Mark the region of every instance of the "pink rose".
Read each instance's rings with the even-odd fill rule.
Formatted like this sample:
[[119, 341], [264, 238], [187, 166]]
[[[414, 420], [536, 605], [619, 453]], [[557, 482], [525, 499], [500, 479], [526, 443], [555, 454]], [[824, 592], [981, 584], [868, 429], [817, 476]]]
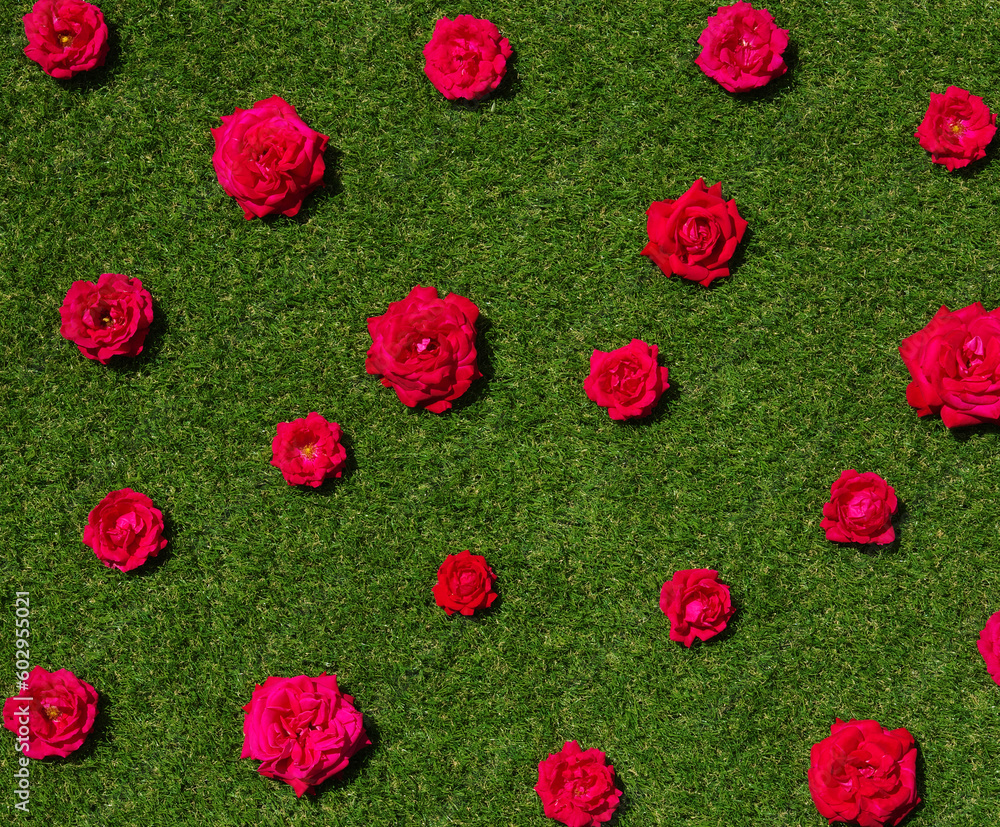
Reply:
[[290, 217], [297, 214], [305, 197], [322, 184], [325, 170], [323, 155], [329, 137], [310, 128], [297, 114], [295, 109], [278, 95], [255, 103], [249, 111], [237, 108], [231, 116], [222, 116], [223, 126], [211, 129], [216, 146], [212, 159], [219, 183], [227, 194], [236, 199], [248, 220], [278, 212]]
[[703, 179], [698, 179], [679, 199], [653, 202], [647, 210], [647, 231], [649, 242], [640, 253], [651, 259], [669, 278], [673, 273], [707, 286], [715, 279], [731, 275], [726, 265], [731, 259], [747, 227], [747, 223], [739, 214], [734, 200], [726, 201], [721, 197], [721, 182], [707, 190]]
[[950, 428], [1000, 421], [1000, 308], [987, 312], [981, 303], [977, 302], [953, 312], [943, 305], [925, 328], [903, 340], [898, 350], [913, 379], [906, 390], [907, 401], [922, 416], [940, 412], [943, 422]]
[[1000, 610], [990, 617], [980, 635], [980, 639], [977, 644], [979, 650], [986, 664], [988, 671], [994, 682], [1000, 685]]
[[125, 572], [136, 568], [158, 554], [168, 543], [162, 536], [164, 525], [161, 511], [155, 507], [148, 496], [128, 488], [109, 492], [89, 514], [82, 541], [91, 548], [104, 565]]
[[261, 775], [288, 782], [298, 797], [307, 792], [315, 795], [317, 786], [347, 767], [350, 759], [363, 747], [371, 743], [364, 728], [362, 715], [353, 705], [354, 698], [339, 691], [335, 676], [324, 673], [315, 678], [304, 675], [289, 678], [269, 676], [263, 685], [256, 685], [250, 701], [244, 707], [244, 742], [241, 757], [262, 761], [257, 770]]
[[97, 706], [98, 695], [93, 686], [77, 677], [69, 670], [61, 669], [51, 673], [40, 666], [35, 666], [28, 675], [25, 687], [21, 688], [17, 695], [6, 699], [3, 709], [4, 726], [17, 736], [17, 749], [29, 758], [38, 759], [52, 755], [65, 757], [80, 747], [92, 729], [98, 711]]
[[623, 791], [617, 788], [614, 768], [606, 763], [605, 753], [597, 749], [581, 750], [576, 741], [567, 741], [560, 752], [551, 754], [538, 765], [538, 781], [534, 788], [541, 799], [545, 816], [572, 827], [593, 827], [611, 819], [619, 803]]
[[104, 65], [109, 48], [108, 31], [101, 9], [81, 0], [37, 0], [32, 9], [23, 19], [28, 45], [24, 50], [25, 55], [40, 66], [49, 75], [56, 78], [69, 78], [77, 73]]
[[506, 72], [506, 63], [512, 52], [508, 40], [500, 37], [498, 29], [491, 21], [467, 15], [457, 15], [454, 20], [444, 17], [437, 20], [431, 40], [424, 48], [423, 53], [426, 59], [424, 71], [437, 90], [450, 100], [465, 99], [472, 101], [482, 99], [498, 87]]
[[717, 15], [708, 18], [708, 24], [697, 41], [704, 48], [695, 62], [703, 72], [731, 92], [738, 93], [761, 87], [788, 71], [782, 55], [788, 44], [788, 30], [777, 28], [768, 9], [755, 10], [748, 2], [738, 2], [730, 6], [719, 7]]
[[280, 469], [288, 485], [307, 485], [317, 488], [328, 476], [340, 477], [346, 462], [346, 448], [341, 444], [342, 430], [338, 423], [328, 421], [317, 412], [310, 412], [307, 417], [277, 424], [277, 432], [272, 444], [272, 455], [271, 464]]
[[837, 542], [888, 544], [896, 538], [891, 519], [897, 509], [897, 499], [893, 487], [877, 474], [871, 472], [859, 473], [853, 468], [842, 472], [840, 477], [832, 484], [830, 499], [823, 507], [823, 517], [820, 527], [826, 531], [826, 539]]
[[435, 287], [415, 286], [405, 299], [390, 304], [385, 314], [367, 319], [372, 345], [366, 356], [366, 373], [380, 375], [383, 386], [395, 390], [401, 402], [410, 407], [422, 405], [431, 412], [440, 413], [451, 408], [453, 400], [465, 393], [474, 381], [482, 376], [478, 368], [475, 342], [478, 307], [465, 297], [451, 293], [441, 300]]
[[725, 629], [734, 612], [728, 586], [718, 581], [716, 570], [694, 569], [676, 571], [670, 580], [666, 581], [661, 589], [660, 608], [667, 616], [671, 625], [669, 638], [690, 647], [695, 639], [708, 640]]
[[153, 317], [152, 297], [139, 280], [122, 275], [105, 273], [100, 276], [97, 283], [82, 281], [73, 282], [60, 309], [62, 336], [76, 344], [80, 352], [86, 357], [107, 364], [115, 355], [134, 356], [141, 352]]
[[920, 801], [916, 791], [916, 764], [917, 750], [913, 737], [905, 728], [886, 730], [875, 720], [851, 720], [845, 723], [837, 717], [830, 736], [812, 746], [808, 774], [809, 789], [818, 812], [832, 824], [836, 822], [856, 823], [862, 827], [891, 827], [900, 823]]
[[476, 609], [489, 607], [498, 596], [492, 590], [496, 577], [483, 555], [472, 555], [467, 549], [459, 553], [447, 556], [439, 568], [437, 582], [432, 590], [436, 603], [450, 615], [457, 611], [464, 615], [472, 616]]
[[617, 420], [649, 416], [663, 393], [668, 387], [668, 368], [657, 366], [658, 347], [634, 338], [628, 345], [609, 352], [594, 349], [590, 362], [590, 373], [584, 382], [584, 388], [587, 396], [598, 405], [606, 407], [611, 418]]
[[932, 162], [945, 165], [949, 172], [966, 166], [971, 162], [984, 157], [986, 148], [996, 133], [996, 115], [991, 112], [982, 99], [961, 88], [949, 86], [944, 94], [931, 93], [929, 106], [915, 136], [923, 148], [932, 154]]

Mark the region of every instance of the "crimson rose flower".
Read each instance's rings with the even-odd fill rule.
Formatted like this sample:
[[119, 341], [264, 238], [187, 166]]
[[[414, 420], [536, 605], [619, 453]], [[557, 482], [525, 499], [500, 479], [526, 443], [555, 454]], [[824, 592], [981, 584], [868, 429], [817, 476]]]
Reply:
[[721, 197], [721, 183], [717, 183], [707, 190], [703, 179], [698, 179], [679, 199], [653, 202], [647, 210], [647, 231], [649, 242], [641, 252], [659, 266], [667, 277], [676, 274], [707, 286], [715, 279], [731, 275], [726, 265], [731, 259], [747, 227], [747, 223], [739, 214], [734, 200], [726, 201]]
[[610, 352], [605, 352], [595, 349], [590, 359], [590, 373], [584, 382], [586, 396], [599, 405], [608, 408], [608, 413], [613, 420], [623, 420], [635, 417], [645, 417], [651, 414], [664, 390], [668, 388], [668, 369], [657, 365], [658, 347], [634, 338], [629, 344]]
[[245, 737], [241, 757], [262, 760], [257, 770], [261, 775], [284, 781], [291, 785], [298, 797], [307, 792], [315, 795], [317, 786], [348, 766], [349, 760], [363, 747], [371, 743], [364, 728], [362, 715], [353, 705], [353, 697], [340, 692], [335, 676], [324, 673], [315, 678], [304, 675], [288, 678], [271, 676], [261, 685], [256, 685], [250, 701], [243, 707], [245, 714], [243, 729]]
[[904, 728], [889, 731], [873, 720], [851, 720], [845, 723], [837, 717], [830, 736], [812, 746], [808, 782], [813, 801], [822, 816], [833, 822], [852, 822], [864, 827], [892, 827], [905, 818], [920, 801], [916, 791], [915, 770], [917, 751], [913, 736]]
[[271, 464], [280, 469], [288, 485], [306, 485], [317, 487], [329, 476], [340, 477], [346, 462], [346, 450], [341, 443], [342, 430], [338, 423], [328, 421], [317, 412], [311, 412], [307, 417], [277, 424], [277, 432], [272, 444], [272, 455]]
[[81, 0], [37, 0], [32, 9], [23, 19], [28, 45], [24, 50], [26, 56], [40, 65], [44, 72], [55, 78], [69, 78], [77, 73], [104, 65], [109, 48], [108, 31], [100, 8]]
[[248, 220], [278, 212], [290, 217], [297, 214], [305, 197], [322, 184], [325, 170], [323, 155], [329, 137], [310, 128], [297, 114], [295, 108], [278, 96], [256, 102], [250, 110], [236, 109], [232, 115], [222, 117], [223, 126], [210, 129], [217, 145], [212, 159], [219, 183], [227, 194], [236, 199]]
[[980, 639], [977, 644], [979, 650], [986, 663], [987, 669], [994, 682], [1000, 685], [1000, 610], [990, 617], [980, 635]]
[[106, 274], [100, 276], [97, 283], [82, 281], [73, 282], [60, 309], [62, 336], [75, 343], [85, 357], [107, 364], [114, 355], [135, 356], [141, 352], [153, 317], [152, 298], [139, 279], [132, 279], [120, 274]]
[[661, 589], [660, 608], [667, 616], [671, 625], [669, 638], [690, 647], [695, 639], [708, 640], [725, 629], [734, 612], [728, 586], [718, 581], [718, 572], [714, 570], [694, 569], [676, 571], [670, 580], [666, 581]]
[[115, 568], [123, 572], [129, 571], [145, 563], [148, 558], [156, 556], [167, 544], [167, 540], [162, 536], [164, 525], [161, 511], [154, 507], [150, 497], [129, 488], [124, 488], [109, 493], [89, 514], [82, 541], [90, 547], [105, 566]]
[[80, 679], [69, 670], [61, 669], [51, 673], [40, 666], [35, 666], [27, 676], [26, 686], [22, 687], [17, 696], [6, 698], [3, 709], [4, 726], [17, 736], [17, 749], [29, 758], [39, 759], [52, 755], [66, 757], [83, 744], [92, 728], [98, 711], [97, 706], [98, 694], [92, 685]]
[[932, 161], [944, 165], [950, 171], [966, 166], [971, 162], [984, 157], [986, 148], [996, 133], [996, 117], [984, 103], [982, 98], [973, 95], [961, 88], [949, 86], [944, 94], [931, 93], [929, 106], [915, 136], [923, 148], [932, 154]]
[[897, 508], [897, 499], [893, 487], [877, 474], [871, 472], [859, 473], [853, 468], [842, 472], [840, 477], [832, 484], [830, 501], [823, 506], [823, 519], [819, 527], [825, 530], [827, 539], [837, 542], [873, 543], [882, 545], [890, 543], [896, 538], [891, 519]]
[[461, 396], [481, 374], [478, 368], [475, 341], [479, 308], [465, 297], [451, 293], [441, 300], [436, 289], [417, 285], [404, 300], [390, 303], [385, 315], [367, 318], [372, 344], [366, 355], [366, 373], [380, 376], [384, 386], [395, 390], [401, 402], [410, 407], [422, 405], [431, 412], [440, 413], [451, 408], [453, 400]]
[[448, 556], [438, 569], [438, 580], [432, 590], [437, 605], [443, 607], [449, 616], [457, 611], [464, 615], [472, 616], [476, 609], [489, 607], [497, 597], [492, 588], [496, 578], [483, 555], [472, 555], [467, 549], [459, 553]]
[[534, 788], [542, 801], [545, 816], [572, 827], [591, 827], [610, 820], [618, 805], [623, 790], [617, 790], [614, 767], [606, 763], [606, 754], [595, 748], [581, 751], [576, 741], [567, 741], [560, 752], [551, 754], [539, 764], [538, 781]]
[[474, 101], [483, 98], [498, 87], [506, 72], [506, 63], [512, 52], [508, 39], [500, 37], [497, 27], [490, 21], [465, 14], [457, 16], [454, 20], [444, 17], [437, 21], [431, 40], [424, 48], [423, 53], [426, 59], [424, 71], [437, 90], [450, 100], [463, 99]]
[[1000, 421], [1000, 308], [987, 312], [981, 303], [977, 302], [953, 312], [943, 305], [925, 328], [903, 340], [898, 350], [913, 379], [906, 390], [907, 401], [922, 416], [940, 412], [943, 422], [950, 428]]
[[782, 55], [788, 44], [788, 31], [777, 27], [768, 9], [755, 10], [748, 2], [738, 2], [730, 6], [719, 7], [717, 15], [708, 18], [708, 23], [697, 42], [704, 48], [695, 61], [705, 74], [714, 79], [729, 92], [742, 92], [762, 86], [788, 71]]

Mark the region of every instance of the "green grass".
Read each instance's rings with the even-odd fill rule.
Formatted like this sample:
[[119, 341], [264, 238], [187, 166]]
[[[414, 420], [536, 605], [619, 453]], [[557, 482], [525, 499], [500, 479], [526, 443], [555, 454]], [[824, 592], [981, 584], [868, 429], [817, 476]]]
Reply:
[[[570, 739], [606, 751], [626, 790], [616, 826], [823, 825], [806, 786], [809, 749], [840, 715], [908, 727], [920, 746], [922, 804], [913, 825], [993, 825], [1000, 788], [1000, 696], [974, 646], [986, 618], [1000, 607], [998, 428], [954, 432], [907, 407], [899, 341], [924, 326], [939, 306], [1000, 305], [996, 156], [949, 175], [912, 138], [932, 92], [962, 85], [997, 109], [999, 7], [985, 3], [779, 2], [768, 6], [793, 39], [792, 71], [764, 92], [732, 97], [696, 69], [697, 38], [715, 3], [634, 1], [471, 4], [273, 0], [103, 0], [114, 43], [107, 67], [73, 81], [55, 82], [23, 56], [22, 1], [0, 25], [0, 497], [2, 686], [13, 690], [13, 592], [31, 592], [32, 662], [71, 669], [102, 693], [99, 729], [74, 757], [31, 764], [31, 812], [17, 823], [92, 825], [526, 826], [547, 824], [534, 790], [538, 761]], [[242, 706], [266, 676], [333, 672], [364, 714], [375, 743], [310, 801], [241, 760]], [[448, 415], [409, 410], [365, 371], [366, 321], [419, 283], [466, 295], [480, 307], [484, 380]], [[211, 130], [226, 113], [279, 94], [330, 139], [328, 185], [308, 199], [299, 218], [246, 221], [214, 179]], [[700, 175], [736, 200], [750, 227], [733, 276], [710, 289], [660, 274], [640, 252], [649, 202], [679, 196]], [[153, 294], [157, 321], [140, 358], [106, 367], [85, 359], [59, 335], [59, 307], [70, 283], [105, 271], [139, 277]], [[423, 77], [421, 50], [440, 15], [488, 16], [517, 50], [510, 92], [478, 107], [449, 105]], [[162, 561], [129, 575], [103, 568], [80, 539], [89, 510], [112, 488], [145, 491], [168, 517], [170, 542]], [[613, 349], [636, 337], [658, 344], [673, 387], [650, 422], [616, 425], [582, 393], [592, 348]], [[845, 467], [882, 473], [904, 501], [897, 545], [872, 553], [828, 543], [818, 525], [830, 485]], [[275, 424], [315, 410], [344, 426], [352, 470], [319, 492], [290, 489], [269, 462]], [[740, 607], [730, 635], [690, 650], [670, 641], [658, 589], [676, 568], [716, 567]], [[486, 556], [499, 578], [497, 607], [482, 618], [446, 617], [430, 594], [440, 560], [465, 548]], [[12, 807], [13, 748], [0, 750], [0, 808]]]

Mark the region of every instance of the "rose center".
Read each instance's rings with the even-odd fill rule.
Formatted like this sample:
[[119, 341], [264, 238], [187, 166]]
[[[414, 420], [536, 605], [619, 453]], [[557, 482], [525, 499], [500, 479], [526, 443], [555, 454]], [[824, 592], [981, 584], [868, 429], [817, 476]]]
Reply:
[[47, 718], [52, 721], [57, 721], [61, 716], [61, 710], [57, 706], [51, 705], [43, 705], [44, 712]]
[[311, 459], [315, 456], [316, 450], [316, 445], [312, 443], [302, 446], [301, 453], [306, 459]]
[[948, 128], [952, 134], [957, 136], [962, 134], [964, 130], [961, 122], [957, 120], [950, 120], [948, 124]]
[[979, 336], [973, 336], [963, 344], [963, 352], [966, 362], [969, 367], [974, 367], [982, 363], [985, 353], [983, 342]]
[[74, 38], [73, 33], [61, 32], [56, 35], [58, 41], [61, 46], [65, 47], [71, 44]]
[[427, 351], [431, 351], [435, 348], [436, 344], [430, 337], [424, 337], [417, 343], [415, 348], [418, 353], [423, 353]]

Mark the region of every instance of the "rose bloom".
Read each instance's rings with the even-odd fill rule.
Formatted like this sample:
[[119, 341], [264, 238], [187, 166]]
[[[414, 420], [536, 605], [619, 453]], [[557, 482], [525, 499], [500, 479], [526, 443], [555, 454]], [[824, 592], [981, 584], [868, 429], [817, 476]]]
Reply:
[[141, 352], [153, 317], [152, 297], [139, 280], [128, 278], [122, 274], [101, 274], [96, 284], [86, 281], [73, 281], [60, 309], [61, 323], [60, 334], [75, 344], [85, 357], [107, 364], [114, 355], [135, 356]]
[[953, 312], [943, 305], [925, 328], [903, 340], [898, 350], [912, 378], [906, 392], [907, 401], [922, 416], [938, 413], [949, 428], [1000, 421], [1000, 308], [987, 312], [981, 303], [977, 302]]
[[988, 671], [994, 682], [1000, 685], [1000, 610], [990, 617], [980, 635], [980, 639], [977, 644], [979, 650], [986, 664]]
[[634, 338], [629, 344], [610, 352], [605, 352], [595, 349], [590, 359], [590, 373], [584, 382], [584, 388], [587, 396], [598, 405], [608, 408], [608, 413], [613, 420], [624, 420], [635, 417], [645, 417], [651, 414], [663, 392], [668, 388], [668, 368], [657, 366], [658, 347]]
[[444, 17], [437, 21], [432, 37], [422, 51], [426, 59], [424, 71], [437, 90], [449, 100], [462, 99], [473, 101], [482, 99], [498, 87], [506, 72], [506, 63], [512, 52], [508, 39], [500, 37], [497, 27], [490, 21], [465, 14], [457, 16], [454, 20]]
[[541, 799], [545, 816], [572, 827], [591, 827], [611, 820], [623, 791], [617, 788], [614, 768], [606, 763], [605, 753], [596, 749], [581, 750], [576, 741], [567, 741], [560, 752], [551, 754], [538, 765], [538, 783], [533, 787]]
[[438, 569], [438, 580], [432, 590], [436, 603], [450, 615], [456, 612], [469, 616], [473, 615], [476, 609], [489, 607], [498, 596], [492, 590], [496, 577], [483, 555], [472, 555], [467, 549], [459, 553], [448, 556]]
[[271, 464], [280, 469], [288, 485], [306, 485], [317, 487], [330, 476], [340, 477], [345, 466], [347, 456], [345, 447], [341, 444], [342, 430], [338, 423], [328, 421], [317, 412], [310, 412], [307, 417], [277, 424], [277, 432], [272, 443], [272, 455]]
[[162, 536], [164, 525], [161, 511], [155, 507], [147, 495], [125, 488], [108, 493], [89, 514], [82, 541], [91, 548], [104, 565], [125, 572], [136, 568], [158, 554], [167, 544], [167, 540]]
[[29, 758], [38, 759], [53, 755], [63, 757], [67, 756], [82, 745], [92, 729], [97, 713], [98, 694], [92, 685], [80, 679], [69, 670], [61, 669], [51, 673], [40, 666], [35, 666], [28, 675], [26, 685], [16, 696], [6, 698], [3, 709], [4, 726], [18, 737], [16, 749]]
[[435, 288], [417, 286], [412, 289], [405, 299], [390, 304], [385, 314], [367, 319], [373, 346], [366, 352], [366, 373], [380, 375], [383, 386], [395, 389], [399, 400], [409, 407], [421, 405], [431, 412], [442, 413], [482, 375], [478, 368], [475, 342], [478, 307], [465, 297], [451, 293], [441, 300]]
[[996, 117], [984, 103], [982, 98], [973, 95], [961, 88], [949, 86], [944, 94], [931, 93], [929, 106], [915, 136], [923, 148], [932, 154], [932, 162], [944, 165], [951, 172], [985, 156], [985, 149], [996, 133]]
[[256, 685], [250, 701], [244, 706], [244, 741], [241, 757], [261, 760], [258, 771], [261, 775], [288, 782], [298, 797], [307, 792], [315, 795], [317, 786], [347, 767], [350, 759], [363, 747], [371, 743], [364, 728], [362, 714], [353, 706], [354, 698], [339, 691], [335, 675], [323, 673], [314, 678], [302, 674], [292, 678], [269, 676], [263, 685]]
[[305, 197], [322, 184], [325, 168], [323, 155], [329, 137], [310, 128], [297, 114], [295, 108], [278, 96], [256, 102], [250, 110], [236, 109], [233, 115], [222, 116], [223, 126], [211, 129], [216, 145], [212, 160], [220, 184], [226, 193], [236, 199], [248, 220], [278, 212], [290, 217], [297, 214]]
[[668, 277], [675, 274], [707, 286], [715, 279], [731, 275], [727, 266], [747, 228], [747, 223], [739, 214], [734, 200], [726, 201], [721, 197], [721, 183], [717, 183], [707, 190], [703, 179], [698, 179], [679, 199], [653, 202], [647, 210], [647, 231], [649, 242], [640, 253], [651, 259]]
[[669, 638], [690, 647], [695, 639], [708, 640], [724, 630], [735, 611], [732, 605], [729, 587], [717, 580], [718, 572], [710, 569], [677, 570], [670, 580], [666, 581], [661, 589], [660, 608], [667, 616], [671, 625]]
[[917, 751], [913, 737], [905, 728], [886, 730], [874, 720], [851, 720], [845, 723], [838, 718], [831, 728], [831, 735], [812, 746], [808, 774], [809, 789], [816, 807], [829, 822], [852, 822], [864, 827], [891, 827], [900, 823], [920, 801], [916, 791], [915, 770]]
[[820, 526], [825, 532], [828, 540], [839, 542], [889, 544], [896, 538], [891, 521], [898, 504], [894, 489], [882, 478], [873, 472], [859, 473], [853, 468], [842, 472], [840, 477], [832, 484], [830, 500], [823, 507], [823, 517]]
[[738, 2], [733, 5], [720, 7], [716, 15], [708, 18], [708, 23], [697, 42], [704, 48], [695, 62], [703, 72], [731, 92], [738, 93], [761, 87], [788, 71], [782, 55], [788, 44], [788, 31], [777, 27], [768, 9], [755, 10], [748, 2]]
[[28, 45], [24, 50], [25, 55], [40, 66], [49, 75], [56, 78], [69, 78], [80, 72], [104, 65], [109, 48], [108, 31], [101, 9], [81, 0], [38, 0], [23, 19]]

